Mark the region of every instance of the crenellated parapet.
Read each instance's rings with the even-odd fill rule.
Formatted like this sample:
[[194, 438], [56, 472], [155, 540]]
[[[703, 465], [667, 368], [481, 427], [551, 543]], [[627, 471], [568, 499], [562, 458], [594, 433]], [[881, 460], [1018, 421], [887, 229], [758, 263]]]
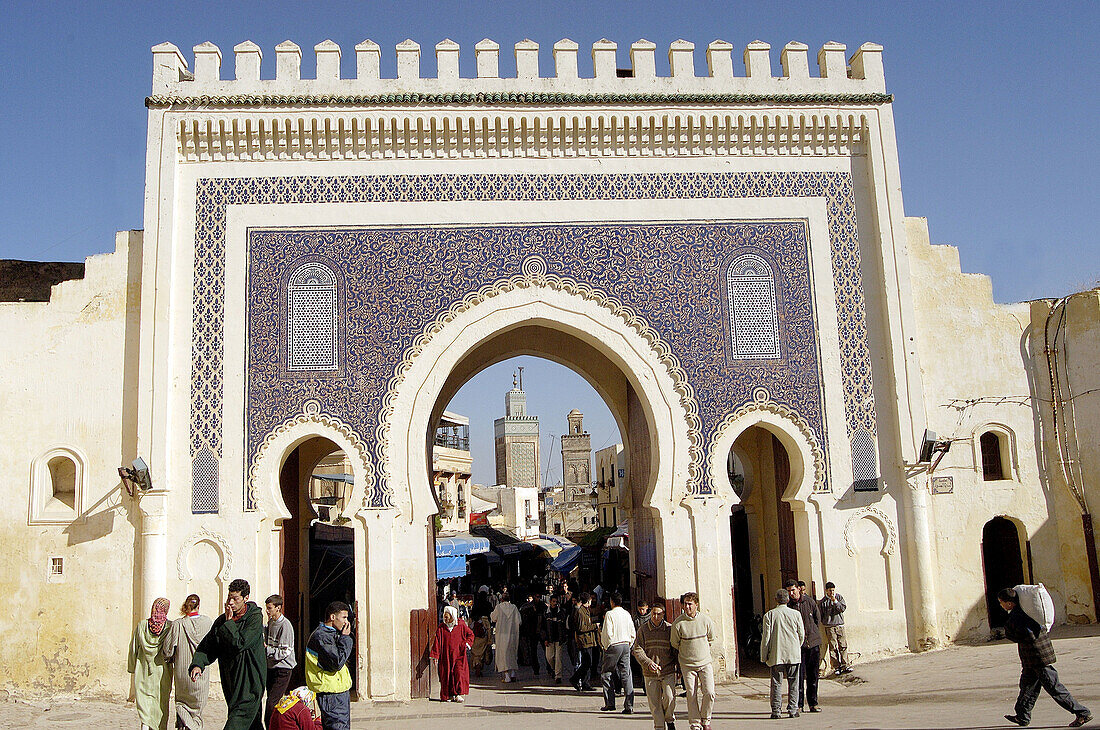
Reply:
[[752, 41], [743, 52], [740, 66], [735, 68], [732, 44], [717, 39], [705, 48], [707, 75], [696, 75], [696, 45], [679, 39], [668, 47], [670, 76], [656, 75], [656, 44], [643, 39], [631, 44], [622, 65], [617, 44], [604, 38], [591, 46], [593, 77], [580, 77], [578, 60], [579, 44], [566, 38], [554, 44], [552, 69], [540, 66], [539, 44], [527, 39], [514, 44], [515, 77], [501, 77], [499, 44], [487, 38], [474, 45], [476, 77], [463, 77], [459, 71], [460, 45], [448, 39], [435, 45], [437, 76], [425, 77], [421, 67], [421, 45], [409, 39], [396, 45], [396, 78], [380, 77], [382, 47], [368, 39], [354, 46], [356, 75], [350, 79], [341, 77], [341, 48], [329, 39], [314, 46], [315, 62], [304, 68], [302, 48], [288, 40], [275, 47], [275, 78], [260, 78], [261, 48], [249, 40], [235, 46], [232, 73], [223, 73], [221, 49], [209, 42], [195, 46], [193, 67], [175, 45], [166, 42], [152, 48], [154, 63], [151, 105], [161, 105], [170, 99], [271, 97], [292, 98], [410, 95], [433, 98], [437, 95], [470, 95], [472, 99], [511, 100], [513, 95], [544, 95], [554, 102], [574, 97], [605, 96], [624, 101], [670, 96], [765, 97], [805, 98], [807, 102], [841, 96], [873, 103], [887, 100], [880, 45], [866, 42], [848, 59], [844, 44], [826, 42], [817, 55], [817, 75], [811, 75], [808, 45], [791, 41], [780, 52], [780, 76], [772, 75], [772, 46], [762, 41]]

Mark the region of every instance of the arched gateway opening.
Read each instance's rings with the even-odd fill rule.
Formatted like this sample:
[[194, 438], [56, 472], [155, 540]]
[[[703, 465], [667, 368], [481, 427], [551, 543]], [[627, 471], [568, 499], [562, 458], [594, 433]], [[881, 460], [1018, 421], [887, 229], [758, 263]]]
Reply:
[[983, 526], [981, 547], [986, 591], [986, 600], [990, 629], [999, 629], [1004, 626], [1007, 615], [995, 597], [1000, 590], [1025, 583], [1023, 553], [1019, 530], [1014, 522], [1002, 516], [997, 516]]

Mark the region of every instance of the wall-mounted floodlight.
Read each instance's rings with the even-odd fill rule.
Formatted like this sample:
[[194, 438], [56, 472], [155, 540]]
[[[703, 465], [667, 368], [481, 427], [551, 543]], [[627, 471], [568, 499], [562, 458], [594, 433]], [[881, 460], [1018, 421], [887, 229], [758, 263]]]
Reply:
[[[945, 454], [950, 450], [951, 440], [938, 440], [936, 432], [926, 429], [922, 441], [918, 459], [918, 464], [930, 464], [928, 472], [933, 472]], [[935, 459], [933, 463], [933, 456]]]
[[118, 473], [128, 494], [132, 497], [136, 494], [150, 490], [152, 487], [151, 479], [148, 466], [141, 457], [137, 457], [132, 463], [131, 467], [118, 467]]

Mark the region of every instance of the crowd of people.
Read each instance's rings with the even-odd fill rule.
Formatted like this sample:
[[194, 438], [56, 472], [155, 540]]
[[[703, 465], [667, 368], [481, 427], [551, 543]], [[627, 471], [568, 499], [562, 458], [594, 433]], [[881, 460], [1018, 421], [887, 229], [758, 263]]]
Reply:
[[141, 621], [134, 631], [129, 654], [129, 670], [134, 676], [135, 702], [142, 730], [166, 730], [169, 722], [169, 704], [175, 691], [175, 728], [202, 730], [203, 714], [209, 692], [209, 666], [216, 661], [227, 708], [227, 730], [350, 730], [350, 704], [351, 674], [347, 665], [353, 650], [351, 610], [347, 604], [336, 600], [327, 606], [322, 620], [306, 642], [303, 660], [305, 685], [289, 690], [290, 679], [298, 664], [293, 625], [283, 614], [283, 598], [277, 594], [267, 597], [263, 610], [249, 599], [250, 586], [243, 578], [231, 581], [223, 613], [213, 620], [199, 612], [201, 599], [192, 593], [184, 601], [178, 618], [169, 621], [170, 602], [165, 597], [154, 600], [149, 618]]

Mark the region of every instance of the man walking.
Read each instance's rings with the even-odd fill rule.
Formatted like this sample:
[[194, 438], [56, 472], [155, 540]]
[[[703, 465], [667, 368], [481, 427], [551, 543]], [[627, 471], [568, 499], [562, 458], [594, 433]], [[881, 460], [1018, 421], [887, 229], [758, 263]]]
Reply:
[[553, 674], [556, 684], [562, 684], [564, 675], [565, 659], [567, 652], [565, 646], [565, 612], [559, 605], [559, 596], [555, 594], [550, 596], [548, 608], [543, 612], [539, 634], [544, 646], [544, 650], [549, 671]]
[[675, 730], [675, 712], [676, 654], [670, 644], [671, 625], [664, 620], [665, 600], [659, 596], [654, 599], [646, 620], [639, 624], [632, 654], [642, 669], [646, 695], [650, 708], [655, 730]]
[[699, 611], [699, 600], [696, 592], [687, 592], [681, 598], [682, 613], [672, 624], [670, 635], [670, 645], [678, 654], [678, 661], [683, 678], [687, 697], [690, 730], [710, 730], [712, 707], [715, 696], [715, 688], [711, 648], [716, 636], [715, 626], [710, 618]]
[[294, 632], [292, 624], [283, 614], [283, 597], [275, 593], [265, 600], [265, 612], [268, 618], [265, 636], [265, 648], [267, 663], [267, 699], [264, 712], [264, 721], [266, 726], [270, 727], [272, 715], [275, 705], [287, 693], [292, 671], [296, 665], [294, 645]]
[[251, 591], [248, 582], [242, 579], [234, 579], [229, 585], [224, 614], [215, 620], [210, 630], [198, 645], [189, 667], [192, 683], [200, 680], [204, 668], [218, 660], [222, 691], [229, 710], [224, 730], [263, 730], [262, 715], [267, 663], [264, 647], [263, 611], [254, 602], [247, 600]]
[[323, 730], [350, 730], [350, 690], [352, 682], [347, 663], [352, 655], [353, 641], [351, 636], [352, 624], [349, 619], [350, 607], [342, 601], [332, 601], [325, 610], [326, 620], [314, 630], [307, 643], [305, 654], [305, 675], [308, 688], [316, 694]]
[[573, 620], [574, 640], [578, 657], [574, 672], [570, 679], [571, 683], [577, 691], [590, 691], [592, 688], [589, 677], [595, 666], [598, 628], [591, 620], [590, 613], [592, 598], [589, 593], [580, 593], [573, 614]]
[[788, 717], [799, 717], [799, 669], [802, 659], [802, 649], [805, 633], [801, 614], [788, 606], [789, 596], [787, 589], [779, 589], [775, 596], [777, 605], [766, 613], [763, 618], [761, 645], [761, 661], [771, 668], [770, 693], [771, 719], [781, 719], [782, 681], [786, 678], [788, 694]]
[[820, 712], [818, 701], [818, 689], [820, 666], [820, 651], [821, 639], [819, 627], [820, 623], [820, 616], [817, 602], [803, 592], [803, 588], [795, 580], [787, 580], [786, 585], [789, 598], [789, 606], [801, 614], [805, 631], [801, 654], [801, 663], [799, 675], [799, 703], [801, 709], [807, 706], [810, 713]]
[[605, 613], [600, 633], [600, 643], [603, 648], [601, 675], [604, 697], [603, 711], [615, 711], [615, 692], [612, 679], [613, 675], [617, 675], [623, 688], [624, 696], [623, 714], [633, 714], [634, 690], [629, 661], [631, 649], [635, 643], [636, 633], [633, 619], [628, 611], [622, 607], [622, 596], [617, 591], [609, 595], [610, 610]]
[[852, 671], [848, 657], [843, 615], [846, 609], [846, 604], [843, 597], [836, 591], [835, 583], [827, 582], [825, 586], [825, 596], [819, 601], [819, 609], [823, 642], [827, 648], [832, 667], [836, 675], [848, 673]]
[[1015, 706], [1015, 715], [1004, 715], [1007, 720], [1020, 726], [1026, 726], [1030, 723], [1031, 713], [1041, 688], [1046, 690], [1059, 706], [1076, 715], [1069, 727], [1080, 727], [1092, 719], [1092, 713], [1077, 701], [1061, 683], [1053, 665], [1056, 661], [1056, 655], [1049, 637], [1035, 620], [1026, 614], [1019, 604], [1019, 597], [1014, 589], [1006, 588], [999, 592], [997, 598], [1001, 606], [1008, 614], [1004, 628], [1006, 637], [1017, 644], [1022, 668], [1020, 680], [1020, 691]]

